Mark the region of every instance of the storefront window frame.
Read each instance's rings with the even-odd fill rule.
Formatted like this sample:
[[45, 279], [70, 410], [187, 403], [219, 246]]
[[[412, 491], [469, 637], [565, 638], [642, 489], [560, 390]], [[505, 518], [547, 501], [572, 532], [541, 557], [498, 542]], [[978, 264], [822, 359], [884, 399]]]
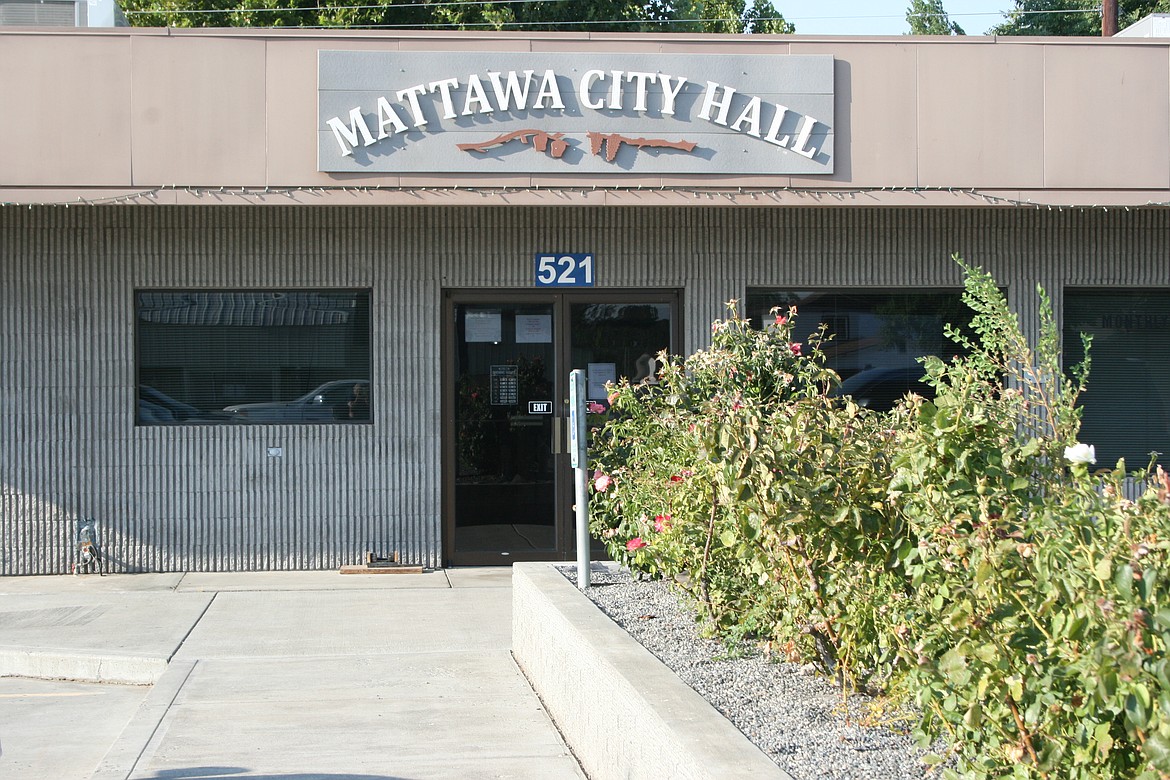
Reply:
[[[1147, 421], [1125, 425], [1119, 420], [1143, 406], [1142, 400], [1136, 395], [1132, 386], [1126, 386], [1120, 402], [1112, 405], [1119, 410], [1127, 410], [1121, 418], [1108, 415], [1104, 421], [1095, 419], [1096, 415], [1085, 417], [1094, 399], [1092, 394], [1102, 385], [1102, 366], [1115, 352], [1103, 343], [1101, 332], [1084, 331], [1068, 324], [1069, 299], [1081, 295], [1119, 295], [1124, 296], [1157, 295], [1166, 297], [1165, 306], [1170, 310], [1170, 286], [1065, 284], [1062, 289], [1060, 312], [1061, 364], [1066, 374], [1071, 376], [1073, 369], [1083, 362], [1084, 356], [1080, 334], [1084, 332], [1094, 337], [1089, 352], [1090, 363], [1086, 391], [1077, 399], [1082, 411], [1080, 440], [1095, 447], [1098, 468], [1112, 468], [1124, 457], [1127, 468], [1144, 469], [1150, 462], [1150, 452], [1159, 452], [1156, 461], [1164, 464], [1170, 453], [1170, 425], [1165, 421], [1170, 412], [1170, 387], [1166, 387], [1165, 400], [1161, 410], [1166, 438], [1160, 447], [1144, 448], [1138, 444], [1128, 451], [1115, 447], [1099, 431], [1107, 431], [1110, 437], [1119, 431], [1129, 429], [1146, 436], [1156, 427]], [[1153, 389], [1153, 398], [1161, 402], [1156, 385]], [[1132, 316], [1133, 305], [1126, 307], [1126, 316]], [[1102, 304], [1099, 299], [1091, 304], [1097, 307]], [[1153, 323], [1154, 331], [1164, 323]], [[1154, 348], [1154, 357], [1163, 359]], [[1145, 387], [1142, 392], [1148, 392], [1151, 388]], [[1170, 318], [1169, 310], [1163, 317]]]
[[[132, 291], [134, 407], [131, 412], [134, 428], [164, 428], [211, 425], [372, 425], [375, 419], [373, 394], [374, 342], [373, 322], [374, 294], [372, 287], [323, 287], [275, 286], [253, 287], [168, 287], [137, 287]], [[353, 397], [345, 404], [349, 414], [357, 413], [359, 417], [348, 420], [335, 410], [327, 419], [324, 414], [276, 419], [247, 419], [247, 415], [227, 412], [227, 407], [243, 404], [228, 404], [222, 409], [197, 408], [185, 401], [173, 398], [144, 383], [143, 328], [142, 316], [144, 295], [206, 296], [216, 294], [270, 296], [274, 299], [290, 295], [353, 296], [353, 308], [365, 312], [364, 335], [356, 341], [359, 347], [364, 343], [365, 378], [357, 377], [336, 380], [336, 386], [328, 390], [340, 392], [342, 383]], [[261, 401], [261, 405], [291, 404], [318, 395], [334, 382], [311, 382], [313, 386], [308, 392], [291, 394], [288, 401]], [[143, 409], [162, 403], [173, 419], [144, 419]], [[364, 392], [352, 390], [357, 385], [365, 386]], [[319, 402], [323, 408], [327, 400], [323, 397]], [[356, 400], [357, 404], [355, 413], [351, 403]], [[310, 367], [309, 372], [325, 369]]]
[[[815, 285], [756, 284], [744, 287], [742, 316], [748, 318], [753, 327], [763, 327], [770, 320], [752, 308], [750, 297], [771, 292], [799, 296], [818, 294], [850, 296], [915, 295], [953, 295], [957, 310], [966, 309], [961, 300], [964, 289], [960, 286], [882, 286], [878, 287]], [[864, 405], [876, 404], [874, 408], [885, 409], [895, 401], [897, 396], [910, 392], [929, 398], [933, 398], [932, 389], [925, 383], [917, 381], [916, 372], [925, 375], [917, 366], [918, 359], [932, 353], [915, 354], [915, 350], [907, 350], [908, 359], [903, 367], [878, 368], [874, 371], [886, 371], [889, 376], [876, 376], [871, 380], [862, 379], [866, 368], [842, 375], [843, 382], [838, 392], [859, 397], [872, 394], [873, 398], [859, 401]], [[841, 342], [842, 322], [849, 323], [844, 326], [845, 337], [854, 336], [852, 324], [839, 316], [837, 324], [828, 323], [827, 335], [834, 336], [834, 341]], [[946, 359], [960, 351], [959, 346], [954, 344], [940, 330], [939, 345], [951, 347], [940, 351], [939, 357]], [[841, 374], [843, 368], [829, 356], [826, 365]], [[964, 328], [970, 322], [969, 317], [965, 322], [949, 323]], [[797, 324], [802, 314], [801, 307], [797, 303]]]

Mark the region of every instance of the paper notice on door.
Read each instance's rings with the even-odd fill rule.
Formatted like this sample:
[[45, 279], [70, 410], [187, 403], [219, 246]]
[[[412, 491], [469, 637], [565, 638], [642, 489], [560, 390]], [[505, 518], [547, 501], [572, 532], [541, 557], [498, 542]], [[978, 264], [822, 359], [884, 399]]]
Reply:
[[587, 371], [588, 375], [587, 390], [588, 400], [603, 400], [607, 399], [606, 383], [615, 383], [617, 379], [616, 364], [612, 363], [589, 363]]
[[465, 315], [465, 341], [469, 343], [488, 342], [497, 343], [502, 341], [502, 318], [499, 310], [468, 310]]
[[552, 320], [551, 315], [527, 315], [517, 314], [515, 318], [516, 336], [516, 343], [552, 343]]
[[491, 365], [490, 370], [490, 390], [491, 406], [516, 406], [519, 401], [518, 391], [519, 387], [518, 376], [518, 365]]

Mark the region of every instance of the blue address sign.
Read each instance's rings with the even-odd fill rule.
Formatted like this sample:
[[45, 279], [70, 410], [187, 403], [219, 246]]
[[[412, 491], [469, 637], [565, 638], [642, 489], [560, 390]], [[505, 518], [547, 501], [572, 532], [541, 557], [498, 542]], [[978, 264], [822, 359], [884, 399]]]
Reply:
[[590, 287], [594, 285], [594, 263], [592, 254], [545, 254], [537, 253], [535, 257], [535, 287]]

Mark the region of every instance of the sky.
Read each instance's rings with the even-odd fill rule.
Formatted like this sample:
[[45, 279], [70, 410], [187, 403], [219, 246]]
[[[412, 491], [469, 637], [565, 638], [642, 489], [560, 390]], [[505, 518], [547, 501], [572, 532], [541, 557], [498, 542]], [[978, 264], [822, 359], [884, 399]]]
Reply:
[[[795, 25], [797, 34], [850, 35], [900, 35], [910, 32], [905, 16], [911, 0], [772, 0], [773, 5], [787, 20]], [[1001, 12], [1015, 7], [1013, 0], [944, 0], [943, 5], [951, 20], [959, 25], [969, 35], [981, 35], [1004, 19]]]

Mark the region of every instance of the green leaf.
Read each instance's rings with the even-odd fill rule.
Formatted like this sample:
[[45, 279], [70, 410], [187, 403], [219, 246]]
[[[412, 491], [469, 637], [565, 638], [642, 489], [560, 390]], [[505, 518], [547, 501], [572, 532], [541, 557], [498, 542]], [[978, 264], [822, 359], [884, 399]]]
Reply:
[[1125, 705], [1125, 710], [1127, 718], [1131, 724], [1137, 728], [1144, 729], [1147, 725], [1147, 710], [1136, 695], [1132, 693], [1126, 696]]
[[1044, 708], [1043, 702], [1039, 700], [1035, 700], [1027, 707], [1023, 715], [1024, 720], [1026, 724], [1033, 726], [1039, 722], [1041, 714]]
[[1135, 683], [1133, 687], [1133, 693], [1141, 703], [1144, 708], [1148, 711], [1151, 704], [1151, 695], [1147, 686], [1141, 683]]
[[1108, 671], [1101, 675], [1098, 684], [1098, 695], [1107, 702], [1113, 699], [1117, 692], [1118, 679], [1116, 673], [1112, 671]]
[[947, 678], [953, 688], [961, 688], [969, 682], [971, 677], [966, 656], [957, 648], [953, 648], [945, 653], [940, 659], [938, 666], [939, 671]]
[[968, 709], [963, 718], [964, 725], [969, 729], [976, 731], [980, 729], [983, 719], [982, 717], [983, 713], [981, 702], [975, 701]]
[[1148, 737], [1143, 747], [1143, 752], [1148, 761], [1160, 772], [1170, 772], [1170, 738], [1160, 730]]
[[1117, 569], [1114, 578], [1114, 586], [1123, 594], [1127, 594], [1132, 590], [1133, 582], [1133, 568], [1128, 564], [1124, 564]]
[[1139, 588], [1142, 599], [1148, 601], [1152, 600], [1158, 578], [1158, 570], [1152, 567], [1144, 570], [1142, 578], [1140, 582]]
[[998, 652], [996, 648], [993, 644], [985, 644], [977, 647], [974, 653], [975, 657], [984, 663], [990, 664], [998, 658]]
[[1094, 730], [1094, 741], [1097, 745], [1098, 753], [1102, 759], [1106, 758], [1112, 750], [1114, 745], [1114, 741], [1110, 733], [1111, 727], [1111, 723], [1101, 723], [1096, 726]]

